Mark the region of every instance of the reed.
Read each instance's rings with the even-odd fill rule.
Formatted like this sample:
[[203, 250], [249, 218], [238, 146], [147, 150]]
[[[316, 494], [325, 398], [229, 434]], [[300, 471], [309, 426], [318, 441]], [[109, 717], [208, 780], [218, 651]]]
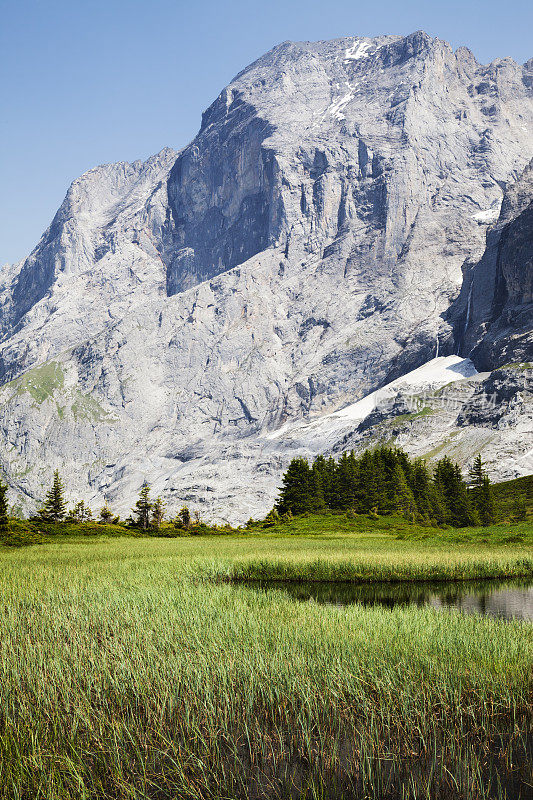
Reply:
[[[302, 563], [316, 563], [319, 540], [238, 537], [213, 540], [89, 540], [0, 553], [0, 798], [21, 800], [221, 798], [482, 798], [527, 797], [531, 751], [531, 666], [533, 662], [533, 625], [517, 622], [506, 623], [425, 608], [332, 607], [292, 602], [280, 591], [255, 592], [248, 587], [205, 580], [277, 550], [288, 560], [298, 552]], [[388, 550], [380, 539], [356, 543], [341, 540], [337, 562], [327, 541], [321, 545], [337, 571], [346, 561], [346, 551], [357, 553], [361, 564], [377, 564]], [[391, 541], [390, 564], [403, 552], [404, 564], [466, 559], [476, 554], [414, 553], [411, 544]], [[485, 555], [487, 561], [514, 557], [509, 550]]]

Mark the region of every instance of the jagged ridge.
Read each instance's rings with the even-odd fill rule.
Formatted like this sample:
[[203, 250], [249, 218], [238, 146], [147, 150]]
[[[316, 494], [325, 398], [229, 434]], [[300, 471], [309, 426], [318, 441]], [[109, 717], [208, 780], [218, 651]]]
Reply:
[[117, 164], [94, 169], [73, 184], [57, 216], [28, 260], [2, 274], [0, 369], [3, 382], [0, 427], [5, 446], [3, 467], [15, 494], [30, 506], [56, 464], [72, 475], [73, 490], [86, 500], [97, 503], [106, 496], [126, 509], [145, 475], [174, 504], [184, 500], [235, 520], [270, 505], [286, 450], [265, 448], [263, 434], [290, 420], [305, 419], [341, 408], [440, 354], [451, 354], [460, 346], [448, 310], [460, 291], [463, 264], [481, 257], [488, 222], [498, 210], [504, 186], [518, 178], [533, 150], [532, 61], [521, 67], [508, 58], [480, 66], [469, 52], [418, 32], [407, 37], [349, 38], [330, 42], [282, 44], [241, 72], [204, 114], [198, 137], [179, 154], [167, 149], [144, 164]]

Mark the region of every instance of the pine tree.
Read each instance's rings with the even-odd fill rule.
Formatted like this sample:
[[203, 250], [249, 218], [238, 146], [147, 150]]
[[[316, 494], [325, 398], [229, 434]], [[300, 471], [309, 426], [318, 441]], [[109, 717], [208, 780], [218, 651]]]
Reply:
[[311, 511], [316, 505], [316, 498], [317, 486], [310, 467], [306, 459], [300, 457], [292, 459], [282, 481], [282, 486], [276, 506], [278, 513], [282, 514], [289, 511], [293, 514], [301, 514]]
[[433, 506], [431, 492], [431, 480], [429, 472], [425, 462], [420, 459], [416, 459], [413, 463], [409, 482], [412, 490], [418, 513], [425, 520], [436, 519], [436, 514]]
[[408, 517], [412, 517], [416, 512], [416, 505], [412, 490], [409, 486], [402, 468], [399, 462], [394, 466], [391, 482], [391, 490], [393, 506], [393, 510], [401, 513]]
[[100, 521], [104, 524], [109, 524], [113, 518], [113, 514], [109, 508], [107, 501], [106, 501], [101, 509], [99, 513]]
[[150, 521], [150, 514], [152, 507], [152, 503], [150, 500], [150, 487], [149, 485], [145, 480], [139, 493], [139, 498], [131, 512], [137, 516], [137, 525], [145, 530], [149, 527]]
[[446, 456], [436, 464], [434, 479], [439, 491], [442, 495], [446, 507], [445, 522], [455, 527], [462, 527], [479, 524], [479, 517], [476, 509], [472, 507], [466, 484], [462, 477], [459, 465], [454, 465], [449, 458]]
[[159, 529], [163, 521], [165, 513], [165, 504], [159, 495], [154, 502], [152, 506], [152, 525], [157, 529]]
[[349, 453], [344, 452], [339, 460], [337, 467], [337, 480], [336, 484], [337, 496], [337, 507], [344, 510], [355, 507], [357, 504], [358, 477], [357, 460], [353, 451]]
[[188, 530], [191, 526], [191, 515], [189, 510], [187, 506], [183, 506], [179, 512], [175, 521], [174, 524], [176, 528]]
[[64, 519], [66, 512], [66, 505], [64, 497], [64, 487], [59, 475], [59, 471], [55, 469], [53, 483], [51, 488], [47, 494], [43, 505], [40, 511], [40, 516], [43, 520], [56, 523], [60, 522]]
[[485, 474], [480, 488], [477, 503], [477, 509], [482, 525], [490, 525], [494, 523], [496, 518], [496, 506], [492, 489], [489, 478]]
[[481, 524], [486, 525], [492, 524], [495, 520], [496, 516], [496, 509], [495, 502], [489, 478], [484, 470], [481, 455], [478, 455], [474, 461], [473, 465], [469, 471], [470, 485], [470, 493], [473, 504], [480, 518]]
[[8, 508], [7, 500], [6, 495], [8, 487], [0, 479], [0, 538], [6, 536], [9, 531]]
[[480, 453], [475, 459], [472, 466], [469, 470], [470, 486], [472, 488], [481, 487], [485, 476], [482, 459]]

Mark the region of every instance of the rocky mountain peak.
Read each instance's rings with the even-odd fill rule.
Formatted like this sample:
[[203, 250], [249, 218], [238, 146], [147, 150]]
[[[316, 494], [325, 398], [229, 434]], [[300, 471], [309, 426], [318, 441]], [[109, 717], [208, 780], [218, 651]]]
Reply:
[[[51, 225], [27, 260], [0, 274], [0, 370], [5, 473], [17, 495], [29, 506], [47, 481], [49, 465], [65, 466], [73, 476], [74, 489], [87, 500], [130, 498], [146, 476], [170, 502], [196, 502], [220, 515], [225, 503], [234, 518], [250, 511], [239, 487], [249, 487], [252, 508], [265, 508], [273, 499], [272, 477], [287, 455], [282, 445], [266, 446], [264, 436], [293, 421], [309, 423], [359, 400], [436, 357], [467, 354], [481, 341], [463, 287], [486, 248], [486, 234], [499, 215], [504, 189], [513, 185], [533, 155], [533, 90], [530, 61], [523, 68], [507, 58], [481, 66], [465, 47], [454, 52], [448, 44], [419, 31], [408, 36], [348, 37], [327, 42], [284, 42], [238, 74], [203, 115], [199, 135], [179, 153], [167, 148], [147, 161], [99, 166], [73, 183]], [[523, 183], [505, 197], [502, 214], [514, 219], [530, 191]], [[519, 285], [501, 261], [507, 288]]]

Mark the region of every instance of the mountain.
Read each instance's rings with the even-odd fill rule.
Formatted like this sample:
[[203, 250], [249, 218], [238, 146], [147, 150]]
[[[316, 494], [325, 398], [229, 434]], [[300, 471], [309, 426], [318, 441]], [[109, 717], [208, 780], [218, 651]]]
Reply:
[[449, 315], [456, 320], [456, 334], [460, 351], [471, 354], [480, 369], [490, 370], [504, 363], [523, 362], [532, 356], [531, 332], [533, 325], [533, 158], [520, 177], [505, 193], [499, 217], [495, 225], [488, 231], [486, 249], [481, 260], [466, 274], [460, 297]]
[[[411, 372], [414, 392], [421, 388], [416, 370], [429, 361], [438, 374], [460, 363], [453, 382], [465, 402], [449, 424], [468, 433], [495, 423], [471, 419], [470, 397], [485, 390], [487, 381], [515, 380], [477, 373], [506, 365], [511, 351], [521, 362], [531, 358], [531, 320], [520, 270], [529, 270], [527, 198], [531, 198], [526, 168], [533, 154], [533, 60], [521, 66], [507, 58], [480, 66], [470, 51], [417, 32], [410, 35], [280, 44], [240, 73], [205, 112], [197, 138], [179, 153], [167, 148], [147, 161], [100, 166], [74, 181], [51, 225], [27, 260], [0, 272], [0, 437], [3, 443], [1, 467], [11, 487], [12, 501], [32, 510], [56, 466], [66, 475], [72, 495], [96, 505], [105, 499], [124, 514], [146, 477], [173, 509], [185, 502], [213, 517], [238, 521], [267, 510], [275, 496], [280, 471], [294, 452], [368, 445], [382, 433], [375, 414], [401, 416], [392, 407], [373, 409], [369, 420], [346, 420], [324, 440], [304, 432]], [[516, 435], [531, 449], [531, 431], [521, 434], [505, 409], [509, 398], [500, 402], [504, 424], [497, 435], [474, 438], [496, 474], [508, 478], [531, 470], [531, 463], [510, 457]], [[424, 437], [412, 436], [412, 447], [430, 452], [441, 445], [443, 415], [424, 413]], [[514, 392], [528, 405], [530, 384]], [[429, 380], [422, 391], [450, 391]], [[529, 380], [529, 371], [516, 372], [518, 383]]]

